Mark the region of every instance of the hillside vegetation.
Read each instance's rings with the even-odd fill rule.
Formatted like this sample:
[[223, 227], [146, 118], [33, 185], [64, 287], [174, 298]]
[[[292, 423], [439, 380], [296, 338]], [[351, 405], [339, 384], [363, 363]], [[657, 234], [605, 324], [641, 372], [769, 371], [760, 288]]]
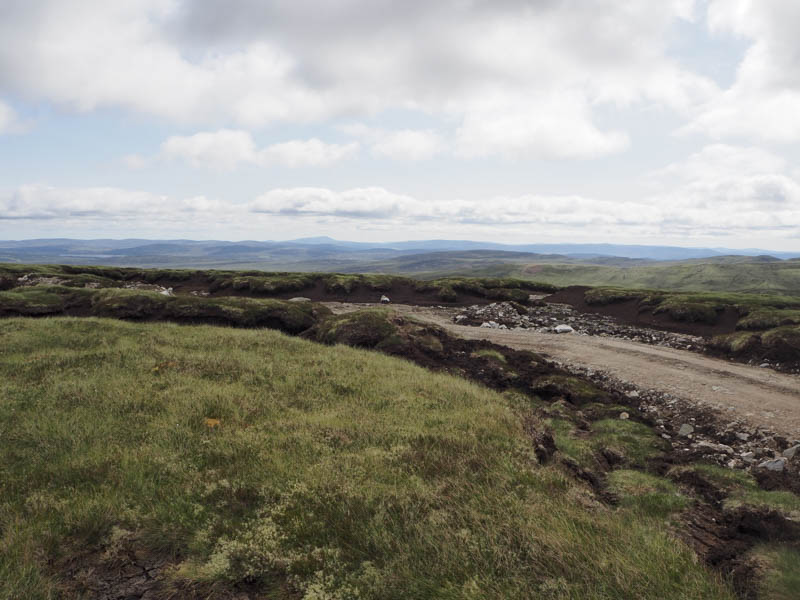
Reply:
[[585, 265], [530, 265], [519, 270], [509, 270], [504, 275], [528, 277], [559, 286], [571, 285], [610, 286], [626, 288], [640, 288], [692, 292], [731, 292], [777, 294], [800, 296], [800, 261], [761, 261], [753, 259], [733, 262], [698, 262], [692, 261], [674, 264], [624, 267]]
[[376, 302], [384, 292], [421, 301], [444, 303], [453, 303], [465, 299], [477, 299], [526, 301], [531, 291], [554, 291], [556, 286], [527, 279], [492, 277], [475, 278], [456, 276], [423, 281], [402, 276], [378, 274], [304, 273], [291, 272], [190, 270], [186, 269], [151, 269], [57, 265], [22, 265], [0, 264], [0, 290], [31, 285], [60, 285], [73, 288], [116, 288], [131, 284], [158, 284], [171, 287], [183, 293], [202, 291], [215, 296], [241, 295], [286, 298], [303, 294], [326, 299], [368, 299]]
[[[269, 331], [153, 323], [132, 323], [94, 318], [9, 319], [0, 324], [0, 598], [21, 599], [72, 597], [98, 589], [124, 595], [131, 559], [148, 575], [166, 578], [156, 597], [231, 597], [239, 590], [275, 599], [424, 598], [663, 598], [732, 599], [732, 592], [668, 532], [664, 518], [685, 504], [666, 483], [652, 484], [622, 472], [614, 478], [615, 489], [664, 497], [656, 509], [644, 495], [640, 503], [612, 510], [592, 500], [587, 488], [551, 464], [539, 464], [532, 451], [528, 416], [531, 400], [517, 394], [502, 395], [454, 377], [433, 373], [396, 358], [340, 346], [328, 347]], [[647, 441], [641, 425], [615, 420], [597, 425], [599, 435]], [[570, 438], [565, 421], [553, 418], [566, 452]]]

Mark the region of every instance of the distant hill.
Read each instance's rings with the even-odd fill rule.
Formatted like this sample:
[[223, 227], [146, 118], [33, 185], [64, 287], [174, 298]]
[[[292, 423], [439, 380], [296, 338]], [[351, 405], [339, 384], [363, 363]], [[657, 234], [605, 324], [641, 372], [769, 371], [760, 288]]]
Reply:
[[[508, 262], [560, 262], [601, 265], [630, 266], [649, 261], [711, 260], [725, 262], [752, 262], [751, 256], [763, 262], [800, 257], [800, 253], [774, 252], [759, 249], [735, 250], [720, 248], [687, 248], [668, 246], [593, 244], [531, 244], [513, 245], [467, 240], [426, 240], [377, 243], [341, 241], [326, 237], [314, 237], [285, 241], [152, 240], [136, 239], [110, 240], [39, 239], [16, 241], [0, 241], [0, 262], [83, 264], [104, 264], [122, 266], [162, 266], [208, 268], [244, 268], [279, 269], [299, 271], [318, 270], [375, 270], [382, 267], [378, 262], [400, 260], [398, 264], [386, 263], [388, 269], [406, 268], [411, 271], [447, 269], [453, 261], [464, 264], [469, 260]], [[416, 261], [404, 262], [404, 256], [429, 255]], [[482, 252], [458, 258], [456, 253]], [[449, 252], [449, 256], [433, 256]]]
[[99, 265], [170, 268], [227, 269], [309, 272], [376, 273], [406, 274], [428, 279], [449, 275], [465, 275], [481, 277], [519, 277], [559, 285], [611, 285], [632, 288], [651, 288], [690, 291], [734, 291], [764, 293], [800, 294], [800, 255], [752, 250], [753, 254], [741, 254], [731, 250], [648, 246], [537, 244], [515, 246], [471, 241], [432, 240], [385, 243], [346, 242], [323, 237], [287, 241], [143, 240], [87, 240], [53, 239], [14, 241], [0, 241], [0, 263]]

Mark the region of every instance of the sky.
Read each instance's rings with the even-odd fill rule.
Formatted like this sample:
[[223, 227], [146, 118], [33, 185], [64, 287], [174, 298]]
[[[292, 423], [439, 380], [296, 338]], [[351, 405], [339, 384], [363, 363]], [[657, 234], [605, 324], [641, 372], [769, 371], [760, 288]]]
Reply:
[[467, 239], [512, 243], [597, 242], [800, 250], [800, 2], [793, 0], [321, 0], [0, 0], [0, 239], [68, 237], [107, 238], [277, 240], [324, 235], [348, 240]]

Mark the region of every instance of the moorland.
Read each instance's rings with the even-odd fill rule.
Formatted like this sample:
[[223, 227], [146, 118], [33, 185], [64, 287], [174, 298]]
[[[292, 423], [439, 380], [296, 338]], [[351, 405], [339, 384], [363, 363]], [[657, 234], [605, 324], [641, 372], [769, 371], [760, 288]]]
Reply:
[[[702, 406], [680, 415], [694, 424], [692, 438], [678, 433], [683, 423], [652, 413], [639, 394], [557, 364], [537, 353], [458, 337], [445, 329], [395, 312], [393, 303], [457, 306], [503, 302], [529, 311], [548, 298], [647, 326], [699, 332], [726, 358], [797, 357], [800, 299], [790, 288], [780, 293], [562, 286], [528, 277], [479, 278], [460, 275], [413, 278], [396, 275], [53, 265], [0, 264], [0, 546], [0, 598], [208, 598], [792, 598], [800, 589], [796, 567], [800, 559], [800, 479], [792, 457], [777, 471], [743, 461], [731, 468], [726, 448], [738, 453], [741, 441]], [[745, 430], [777, 456], [793, 448], [794, 439]], [[342, 314], [329, 309], [337, 300], [372, 305]]]

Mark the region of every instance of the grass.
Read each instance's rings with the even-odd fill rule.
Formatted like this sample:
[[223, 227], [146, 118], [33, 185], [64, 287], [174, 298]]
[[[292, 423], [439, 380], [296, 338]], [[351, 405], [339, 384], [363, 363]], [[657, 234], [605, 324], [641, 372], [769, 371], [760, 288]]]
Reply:
[[485, 358], [494, 360], [498, 361], [502, 363], [506, 363], [507, 361], [506, 357], [503, 354], [496, 350], [490, 349], [481, 349], [472, 353], [471, 356], [477, 358]]
[[784, 295], [796, 297], [800, 295], [800, 261], [783, 261], [771, 262], [745, 261], [726, 264], [711, 259], [706, 261], [624, 267], [612, 266], [555, 264], [539, 264], [507, 270], [510, 275], [528, 277], [558, 286], [577, 285], [598, 286], [610, 286], [629, 289], [660, 289], [678, 292], [734, 292], [750, 294]]
[[644, 467], [648, 459], [658, 455], [666, 449], [664, 442], [651, 430], [642, 424], [626, 420], [609, 418], [595, 421], [589, 432], [579, 432], [573, 423], [567, 418], [555, 414], [544, 421], [551, 430], [558, 450], [573, 459], [586, 468], [592, 469], [595, 465], [595, 457], [603, 448], [609, 448], [621, 454], [626, 463], [631, 466]]
[[645, 516], [663, 519], [686, 508], [690, 503], [689, 499], [681, 494], [672, 482], [667, 479], [639, 471], [620, 469], [611, 472], [608, 476], [609, 489], [619, 497], [619, 506], [628, 509]]
[[800, 310], [794, 309], [779, 309], [775, 308], [769, 309], [759, 308], [751, 312], [737, 322], [737, 329], [754, 330], [765, 330], [787, 325], [800, 325]]
[[566, 375], [551, 375], [538, 379], [534, 388], [534, 392], [541, 393], [546, 393], [551, 396], [560, 395], [572, 403], [578, 405], [594, 402], [601, 400], [607, 397], [607, 393], [585, 380], [577, 377]]
[[774, 545], [761, 545], [753, 549], [750, 554], [758, 563], [761, 567], [762, 575], [758, 587], [759, 597], [774, 600], [794, 600], [800, 597], [800, 557], [800, 550], [786, 546]]
[[596, 448], [606, 447], [620, 452], [630, 465], [644, 466], [649, 459], [663, 452], [667, 446], [665, 442], [654, 431], [643, 424], [628, 420], [608, 418], [597, 421], [592, 424], [593, 444]]
[[287, 272], [174, 269], [151, 269], [89, 266], [0, 264], [0, 290], [14, 285], [18, 277], [29, 274], [39, 277], [57, 277], [66, 281], [62, 284], [71, 287], [83, 287], [89, 283], [105, 287], [119, 287], [128, 281], [141, 281], [169, 286], [184, 283], [190, 280], [207, 287], [210, 292], [241, 293], [263, 296], [308, 290], [321, 286], [328, 294], [345, 297], [360, 290], [381, 293], [398, 287], [433, 296], [443, 302], [456, 302], [464, 294], [494, 300], [526, 302], [530, 291], [556, 291], [556, 286], [523, 279], [483, 277], [448, 277], [425, 281], [389, 274], [351, 274], [311, 272], [307, 273]]
[[744, 505], [777, 510], [794, 517], [800, 516], [800, 497], [788, 491], [769, 491], [760, 489], [756, 481], [749, 472], [724, 468], [714, 465], [698, 463], [690, 466], [677, 467], [672, 470], [676, 473], [689, 470], [697, 473], [726, 492], [727, 496], [724, 502], [724, 508], [729, 511]]
[[0, 599], [50, 599], [64, 592], [59, 566], [95, 547], [109, 553], [133, 538], [147, 551], [171, 558], [171, 581], [208, 598], [242, 581], [272, 598], [655, 598], [733, 599], [731, 591], [684, 547], [648, 518], [587, 509], [572, 499], [582, 488], [553, 467], [536, 465], [520, 418], [505, 397], [457, 378], [429, 372], [404, 361], [345, 347], [326, 347], [270, 331], [85, 319], [3, 319], [0, 328]]
[[293, 333], [299, 333], [308, 329], [317, 322], [318, 318], [329, 315], [330, 311], [322, 306], [308, 303], [293, 303], [270, 299], [226, 297], [165, 296], [156, 292], [115, 288], [95, 289], [72, 288], [61, 286], [35, 286], [18, 288], [0, 293], [0, 315], [26, 315], [33, 316], [71, 314], [102, 316], [138, 320], [167, 320], [183, 322], [206, 322], [241, 327], [269, 327]]
[[368, 348], [375, 348], [396, 333], [398, 327], [389, 320], [391, 313], [387, 308], [375, 308], [356, 311], [333, 316], [318, 325], [313, 338], [322, 343], [331, 344], [337, 343], [352, 346]]
[[734, 355], [750, 352], [760, 355], [769, 355], [780, 360], [796, 361], [800, 359], [800, 325], [778, 327], [764, 331], [738, 331], [734, 333], [716, 336], [710, 340], [710, 346], [715, 350]]

